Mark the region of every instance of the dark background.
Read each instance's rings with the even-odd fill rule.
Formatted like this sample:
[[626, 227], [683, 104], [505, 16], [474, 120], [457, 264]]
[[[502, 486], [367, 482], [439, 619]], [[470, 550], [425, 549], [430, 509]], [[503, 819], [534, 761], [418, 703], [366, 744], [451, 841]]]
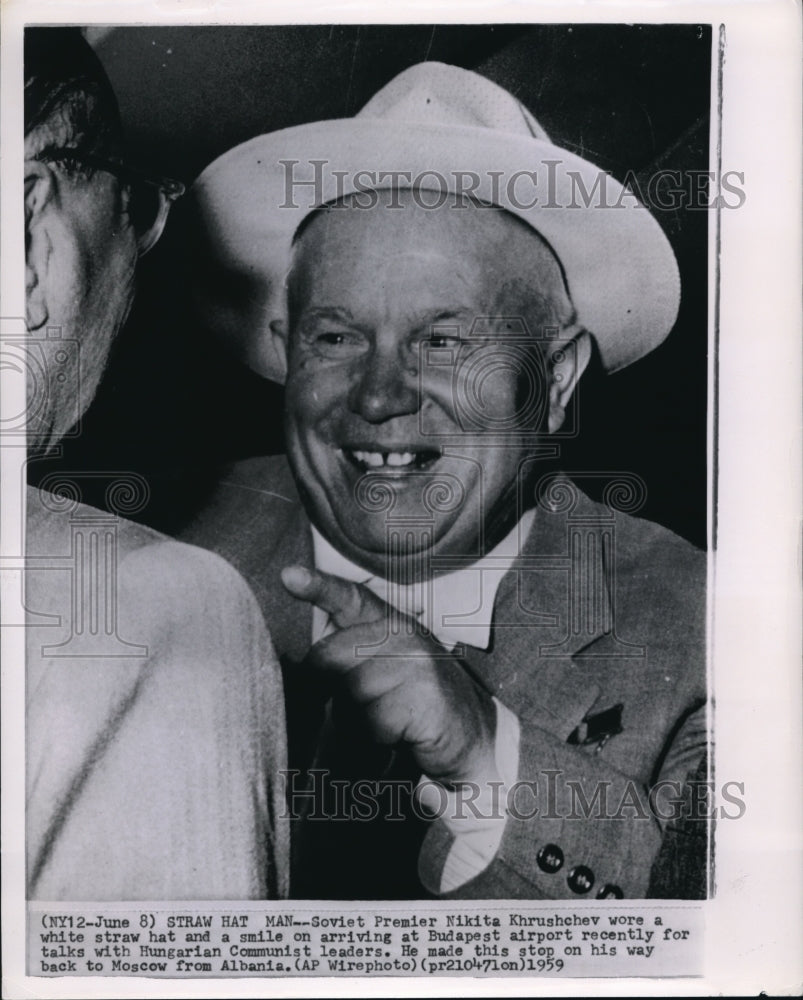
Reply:
[[[132, 148], [145, 164], [190, 183], [213, 158], [257, 134], [313, 120], [353, 115], [378, 89], [409, 64], [437, 59], [478, 71], [508, 89], [534, 112], [555, 143], [586, 157], [621, 180], [632, 170], [643, 181], [657, 169], [708, 170], [711, 36], [710, 26], [540, 25], [452, 26], [358, 26], [93, 28], [86, 31], [112, 79]], [[64, 442], [60, 455], [30, 464], [34, 482], [50, 472], [83, 470], [138, 471], [151, 481], [151, 499], [136, 517], [166, 531], [177, 530], [203, 498], [216, 466], [233, 459], [281, 451], [281, 390], [226, 357], [225, 350], [206, 335], [186, 307], [184, 221], [180, 202], [159, 245], [142, 261], [138, 301], [113, 353], [107, 376], [77, 435]], [[677, 209], [657, 213], [678, 257], [683, 291], [680, 314], [670, 338], [645, 359], [610, 377], [592, 369], [580, 384], [580, 437], [563, 445], [563, 468], [571, 471], [630, 471], [643, 477], [648, 499], [639, 513], [704, 546], [706, 538], [707, 255], [708, 212]], [[103, 477], [84, 499], [103, 507]], [[594, 495], [593, 484], [583, 477], [580, 485]]]

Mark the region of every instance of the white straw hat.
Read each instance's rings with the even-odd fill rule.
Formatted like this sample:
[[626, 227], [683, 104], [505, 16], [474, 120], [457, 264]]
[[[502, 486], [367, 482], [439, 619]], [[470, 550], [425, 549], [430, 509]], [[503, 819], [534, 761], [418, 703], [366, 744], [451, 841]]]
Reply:
[[293, 236], [304, 217], [321, 205], [353, 192], [414, 186], [429, 205], [457, 190], [510, 211], [535, 229], [550, 245], [560, 261], [579, 320], [596, 338], [605, 369], [617, 370], [645, 355], [666, 337], [675, 321], [680, 295], [678, 269], [672, 249], [659, 224], [630, 191], [589, 162], [551, 143], [534, 116], [509, 92], [474, 72], [430, 61], [407, 69], [382, 88], [355, 117], [311, 123], [259, 136], [228, 151], [204, 170], [191, 191], [199, 232], [199, 269], [194, 286], [208, 322], [248, 365], [266, 377], [282, 382], [285, 374], [269, 333], [270, 321], [285, 315], [284, 286]]

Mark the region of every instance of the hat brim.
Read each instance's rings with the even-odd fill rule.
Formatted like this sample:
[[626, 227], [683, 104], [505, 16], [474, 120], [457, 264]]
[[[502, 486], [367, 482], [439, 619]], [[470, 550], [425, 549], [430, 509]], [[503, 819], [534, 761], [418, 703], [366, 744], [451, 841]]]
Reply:
[[671, 331], [680, 303], [680, 283], [674, 252], [656, 219], [615, 179], [587, 161], [551, 143], [526, 136], [477, 127], [391, 122], [364, 117], [311, 123], [260, 136], [230, 150], [204, 170], [190, 192], [199, 229], [196, 293], [212, 326], [248, 365], [266, 377], [283, 383], [285, 372], [269, 333], [270, 321], [284, 316], [284, 286], [294, 234], [305, 217], [322, 204], [357, 191], [415, 186], [433, 192], [460, 187], [475, 198], [498, 205], [526, 222], [550, 244], [561, 263], [579, 320], [596, 338], [604, 367], [611, 372], [626, 366], [655, 348]]

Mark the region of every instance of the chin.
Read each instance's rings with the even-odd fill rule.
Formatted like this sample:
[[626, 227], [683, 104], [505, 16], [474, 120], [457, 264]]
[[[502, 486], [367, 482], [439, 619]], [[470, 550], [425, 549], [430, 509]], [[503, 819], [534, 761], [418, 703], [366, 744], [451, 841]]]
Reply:
[[357, 538], [353, 532], [339, 534], [330, 540], [334, 546], [354, 562], [373, 573], [403, 583], [411, 583], [430, 578], [455, 567], [438, 568], [438, 560], [446, 556], [474, 557], [479, 542], [475, 533], [464, 533], [454, 530], [455, 525], [415, 525], [406, 520], [388, 524], [384, 522], [380, 533], [366, 532]]

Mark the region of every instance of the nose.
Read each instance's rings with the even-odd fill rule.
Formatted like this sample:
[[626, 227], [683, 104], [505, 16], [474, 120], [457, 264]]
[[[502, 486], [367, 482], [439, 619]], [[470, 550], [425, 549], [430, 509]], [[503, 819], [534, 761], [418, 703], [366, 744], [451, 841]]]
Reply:
[[361, 359], [361, 367], [349, 397], [349, 404], [352, 411], [370, 423], [380, 423], [392, 418], [416, 413], [419, 408], [419, 391], [416, 367], [412, 363], [407, 363], [394, 352], [386, 352], [376, 349]]

